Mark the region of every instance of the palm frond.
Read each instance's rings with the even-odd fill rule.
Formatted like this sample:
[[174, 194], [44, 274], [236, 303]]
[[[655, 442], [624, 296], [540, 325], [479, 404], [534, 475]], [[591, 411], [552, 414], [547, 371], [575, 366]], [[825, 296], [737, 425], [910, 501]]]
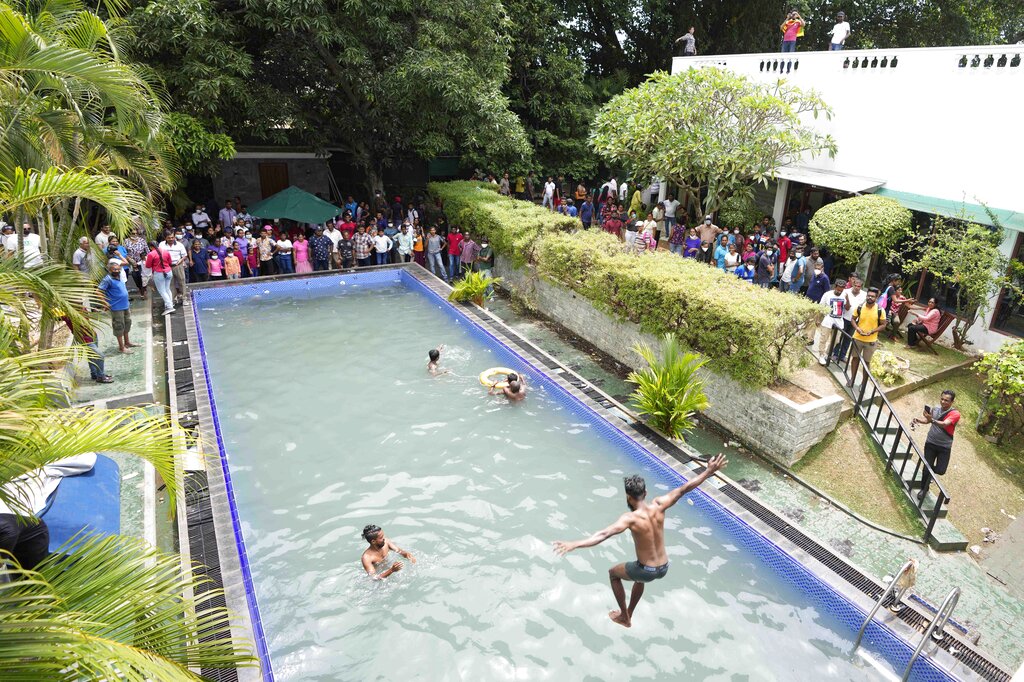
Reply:
[[708, 401], [703, 389], [704, 383], [697, 372], [707, 361], [697, 354], [686, 352], [673, 335], [666, 335], [657, 351], [644, 342], [636, 345], [634, 350], [648, 366], [641, 370], [631, 372], [626, 380], [638, 386], [632, 395], [637, 411], [647, 416], [653, 426], [672, 438], [681, 438], [695, 427], [694, 415], [708, 407]]
[[[0, 584], [0, 666], [5, 680], [62, 680], [100, 679], [145, 682], [151, 680], [195, 680], [202, 679], [188, 668], [228, 668], [257, 665], [250, 645], [240, 645], [230, 638], [230, 614], [223, 607], [210, 607], [205, 602], [222, 594], [217, 590], [190, 597], [203, 581], [182, 572], [179, 557], [157, 551], [140, 539], [117, 537], [77, 537], [31, 571], [16, 566], [5, 571], [14, 581]], [[206, 607], [197, 615], [198, 606]]]

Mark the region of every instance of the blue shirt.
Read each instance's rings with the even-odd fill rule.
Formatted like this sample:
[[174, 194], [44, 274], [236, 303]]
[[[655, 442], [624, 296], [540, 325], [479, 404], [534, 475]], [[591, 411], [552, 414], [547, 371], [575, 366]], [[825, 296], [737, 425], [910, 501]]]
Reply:
[[209, 254], [208, 250], [200, 249], [197, 253], [197, 251], [190, 252], [193, 260], [193, 271], [197, 274], [208, 274], [208, 267], [207, 262]]
[[127, 310], [129, 307], [129, 297], [126, 285], [118, 278], [114, 278], [109, 274], [103, 278], [98, 287], [105, 295], [110, 308], [113, 311]]
[[579, 217], [584, 224], [588, 224], [592, 222], [593, 212], [593, 205], [589, 201], [585, 201], [580, 207], [579, 212]]
[[717, 267], [724, 270], [725, 268], [725, 261], [726, 257], [729, 253], [728, 246], [724, 247], [720, 245], [715, 249], [714, 256], [716, 260]]
[[737, 268], [736, 272], [736, 276], [742, 280], [748, 281], [748, 282], [753, 280], [755, 272], [755, 268], [748, 268], [745, 263], [744, 265]]
[[567, 209], [567, 214], [571, 217], [576, 217], [578, 213], [577, 208], [574, 206], [568, 206]]

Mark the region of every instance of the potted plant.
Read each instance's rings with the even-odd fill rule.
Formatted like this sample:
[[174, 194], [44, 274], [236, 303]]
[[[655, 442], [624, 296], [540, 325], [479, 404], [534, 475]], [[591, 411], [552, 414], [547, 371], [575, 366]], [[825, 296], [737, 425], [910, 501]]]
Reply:
[[493, 297], [493, 285], [499, 282], [501, 278], [495, 278], [482, 271], [471, 271], [462, 279], [455, 284], [452, 291], [448, 297], [450, 301], [459, 302], [471, 301], [480, 307], [486, 307], [486, 301]]
[[637, 344], [634, 349], [649, 365], [643, 370], [631, 372], [627, 380], [637, 386], [632, 396], [635, 407], [639, 413], [646, 416], [650, 425], [671, 439], [681, 439], [695, 427], [694, 415], [708, 406], [703, 381], [696, 372], [707, 362], [700, 355], [684, 351], [678, 340], [672, 334], [666, 334], [657, 352], [645, 343]]

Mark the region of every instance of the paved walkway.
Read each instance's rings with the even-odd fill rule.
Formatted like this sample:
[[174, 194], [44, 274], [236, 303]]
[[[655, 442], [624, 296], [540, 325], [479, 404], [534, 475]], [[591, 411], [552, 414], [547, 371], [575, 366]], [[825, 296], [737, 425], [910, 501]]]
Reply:
[[[953, 619], [980, 635], [979, 645], [1012, 670], [1024, 662], [1024, 594], [1013, 594], [986, 574], [986, 569], [965, 553], [936, 553], [924, 545], [896, 538], [866, 526], [750, 453], [726, 446], [721, 435], [710, 429], [698, 429], [686, 441], [705, 455], [726, 452], [730, 462], [725, 474], [756, 495], [762, 503], [773, 508], [820, 542], [846, 557], [866, 572], [880, 579], [893, 575], [908, 558], [919, 560], [918, 580], [915, 592], [936, 607], [954, 586], [960, 586], [962, 594]], [[489, 307], [503, 320], [544, 350], [557, 357], [606, 392], [625, 404], [632, 389], [623, 379], [625, 369], [599, 354], [581, 350], [585, 345], [561, 336], [552, 326], [516, 309], [504, 299], [496, 299]], [[1010, 549], [1005, 557], [1019, 586], [1024, 584], [1024, 530], [1021, 526], [1016, 553]], [[1004, 535], [1000, 542], [1009, 542]]]

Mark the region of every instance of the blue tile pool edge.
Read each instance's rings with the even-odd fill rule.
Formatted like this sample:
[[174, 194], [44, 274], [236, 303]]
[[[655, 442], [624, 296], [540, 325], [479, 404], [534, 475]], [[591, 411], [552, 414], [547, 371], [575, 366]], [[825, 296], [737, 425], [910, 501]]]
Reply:
[[[264, 680], [273, 680], [274, 676], [242, 534], [239, 515], [234, 497], [227, 454], [224, 447], [202, 336], [199, 311], [204, 299], [237, 299], [245, 297], [244, 290], [260, 295], [275, 293], [305, 293], [306, 297], [327, 293], [339, 284], [351, 284], [354, 288], [403, 285], [424, 295], [474, 336], [482, 337], [486, 345], [513, 358], [541, 378], [541, 382], [561, 405], [610, 433], [617, 447], [624, 450], [635, 460], [651, 467], [671, 481], [686, 482], [686, 478], [661, 456], [651, 451], [559, 384], [542, 369], [503, 342], [404, 268], [392, 268], [366, 272], [338, 272], [301, 279], [258, 280], [224, 286], [204, 286], [191, 291], [191, 306], [213, 420], [244, 585]], [[753, 527], [705, 491], [698, 489], [693, 496], [694, 504], [714, 518], [717, 523], [750, 552], [769, 565], [781, 579], [800, 590], [854, 632], [859, 627], [867, 613], [759, 530]], [[866, 644], [899, 671], [908, 663], [914, 647], [886, 624], [875, 619], [867, 629]], [[924, 654], [915, 664], [913, 680], [957, 680]]]
[[274, 674], [272, 664], [260, 615], [260, 611], [252, 579], [237, 507], [235, 500], [228, 461], [222, 438], [220, 423], [208, 370], [205, 347], [198, 315], [198, 307], [196, 299], [197, 291], [190, 291], [191, 309], [196, 332], [196, 339], [202, 360], [202, 366], [213, 424], [215, 430], [218, 450], [218, 458], [224, 478], [225, 490], [231, 516], [231, 520], [248, 609], [254, 642], [260, 664], [261, 674], [265, 682], [274, 682]]

